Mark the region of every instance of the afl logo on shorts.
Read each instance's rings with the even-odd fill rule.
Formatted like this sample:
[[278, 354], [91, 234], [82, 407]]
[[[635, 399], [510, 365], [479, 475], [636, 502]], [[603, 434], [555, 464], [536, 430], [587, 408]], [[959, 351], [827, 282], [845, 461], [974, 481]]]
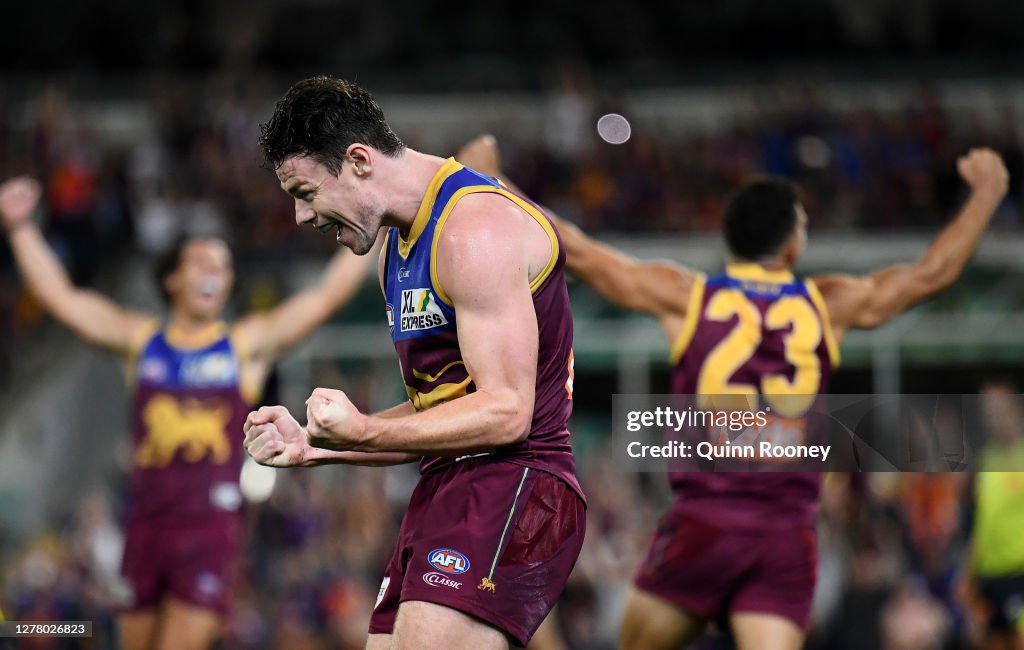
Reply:
[[470, 563], [467, 557], [463, 554], [451, 549], [443, 548], [432, 551], [428, 556], [428, 562], [437, 570], [450, 575], [461, 574], [467, 572], [470, 567]]
[[389, 329], [394, 329], [394, 312], [393, 308], [390, 304], [386, 304], [386, 315]]

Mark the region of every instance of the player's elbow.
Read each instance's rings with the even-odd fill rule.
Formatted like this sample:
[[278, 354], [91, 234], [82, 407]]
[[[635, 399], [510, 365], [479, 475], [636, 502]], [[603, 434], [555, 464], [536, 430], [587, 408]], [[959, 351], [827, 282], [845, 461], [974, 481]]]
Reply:
[[918, 264], [917, 277], [918, 293], [927, 296], [946, 289], [957, 280], [962, 270], [962, 266], [954, 261], [936, 256], [927, 256]]

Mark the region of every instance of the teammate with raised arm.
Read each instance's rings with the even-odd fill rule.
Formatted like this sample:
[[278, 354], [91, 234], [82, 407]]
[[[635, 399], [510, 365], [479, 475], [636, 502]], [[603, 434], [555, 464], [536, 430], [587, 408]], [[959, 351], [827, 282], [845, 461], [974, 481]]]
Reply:
[[316, 226], [359, 254], [367, 254], [380, 228], [388, 228], [379, 266], [387, 316], [409, 400], [381, 414], [361, 414], [341, 391], [316, 388], [307, 402], [306, 426], [302, 426], [282, 407], [265, 407], [250, 415], [246, 424], [246, 450], [259, 462], [277, 467], [337, 463], [390, 464], [420, 460], [421, 479], [414, 491], [371, 618], [368, 648], [488, 650], [526, 644], [558, 597], [579, 554], [585, 530], [585, 504], [575, 476], [567, 424], [572, 404], [572, 320], [562, 268], [566, 257], [550, 219], [532, 203], [461, 164], [407, 149], [389, 127], [380, 108], [366, 90], [341, 79], [319, 77], [298, 82], [283, 97], [262, 132], [261, 147], [284, 189], [295, 198], [296, 223]]
[[128, 650], [168, 649], [197, 650], [208, 647], [220, 634], [230, 602], [234, 568], [242, 552], [242, 499], [238, 485], [242, 460], [242, 426], [248, 412], [257, 404], [266, 378], [278, 356], [303, 339], [352, 298], [366, 277], [369, 261], [346, 252], [335, 254], [317, 285], [292, 296], [270, 311], [250, 314], [228, 325], [221, 319], [235, 278], [231, 254], [223, 240], [203, 237], [183, 239], [158, 262], [157, 281], [170, 310], [167, 319], [127, 309], [93, 291], [75, 287], [31, 218], [40, 198], [40, 186], [30, 178], [14, 178], [0, 186], [0, 216], [20, 272], [28, 288], [54, 318], [84, 340], [112, 352], [124, 361], [134, 394], [132, 410], [134, 437], [128, 516], [122, 572], [132, 591], [132, 600], [118, 617], [122, 646]]
[[[799, 280], [792, 270], [806, 243], [806, 215], [793, 185], [779, 178], [759, 178], [746, 183], [731, 197], [726, 210], [724, 234], [731, 258], [723, 273], [709, 276], [670, 262], [644, 262], [590, 239], [574, 225], [556, 219], [567, 255], [567, 269], [617, 306], [656, 317], [671, 344], [673, 394], [813, 395], [827, 392], [829, 377], [839, 362], [839, 344], [848, 328], [876, 328], [955, 282], [966, 265], [1007, 189], [1008, 174], [997, 153], [977, 148], [958, 160], [959, 173], [972, 191], [963, 208], [916, 262], [883, 269], [860, 277], [833, 275]], [[675, 503], [662, 521], [627, 604], [619, 644], [625, 650], [677, 649], [698, 637], [709, 619], [727, 619], [740, 650], [788, 650], [802, 646], [816, 579], [816, 519], [821, 475], [806, 473], [718, 473], [670, 472]], [[501, 174], [496, 150], [490, 158], [478, 151], [478, 165], [484, 173]]]

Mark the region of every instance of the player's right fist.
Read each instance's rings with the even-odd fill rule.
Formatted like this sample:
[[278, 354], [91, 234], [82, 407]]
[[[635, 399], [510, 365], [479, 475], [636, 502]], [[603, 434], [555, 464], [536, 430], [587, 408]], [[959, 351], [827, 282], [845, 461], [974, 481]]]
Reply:
[[306, 432], [283, 406], [264, 407], [249, 413], [243, 428], [245, 434], [244, 445], [247, 453], [259, 464], [275, 467], [289, 467], [301, 465], [305, 459], [309, 447], [306, 441]]
[[967, 155], [960, 157], [957, 164], [959, 173], [965, 182], [975, 191], [989, 192], [1000, 197], [1004, 196], [1008, 190], [1009, 174], [999, 154], [989, 148], [976, 148], [970, 150]]
[[41, 194], [39, 183], [30, 177], [15, 177], [4, 182], [0, 187], [0, 217], [6, 229], [11, 229], [24, 223], [29, 219], [39, 202]]

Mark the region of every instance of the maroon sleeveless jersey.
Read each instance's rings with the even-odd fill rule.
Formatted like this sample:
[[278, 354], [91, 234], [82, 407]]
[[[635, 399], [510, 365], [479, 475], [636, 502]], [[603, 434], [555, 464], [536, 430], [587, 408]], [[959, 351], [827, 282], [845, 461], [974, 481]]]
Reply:
[[[672, 393], [714, 401], [713, 396], [747, 395], [746, 399], [781, 415], [775, 424], [784, 428], [791, 444], [794, 436], [803, 436], [801, 414], [819, 394], [827, 392], [828, 382], [839, 357], [823, 299], [811, 280], [799, 280], [787, 271], [769, 271], [756, 264], [730, 264], [722, 275], [695, 277], [685, 324], [673, 348]], [[714, 472], [670, 472], [670, 481], [677, 498], [677, 507], [693, 515], [735, 526], [765, 527], [788, 526], [798, 521], [808, 523], [815, 521], [821, 480], [820, 473], [772, 471], [743, 472], [718, 471]]]
[[240, 387], [240, 355], [224, 327], [210, 344], [192, 349], [174, 346], [163, 329], [144, 342], [132, 369], [136, 382], [132, 412], [134, 433], [130, 495], [130, 515], [134, 518], [170, 518], [180, 521], [240, 514], [242, 503], [239, 481], [244, 454], [242, 446], [242, 427], [251, 406], [242, 395]]
[[[530, 433], [524, 441], [489, 452], [499, 459], [553, 473], [582, 495], [576, 476], [567, 423], [572, 410], [573, 324], [563, 272], [565, 257], [558, 235], [549, 218], [534, 204], [513, 193], [495, 181], [448, 158], [431, 181], [406, 241], [394, 227], [387, 233], [384, 278], [387, 317], [408, 394], [418, 411], [471, 393], [476, 389], [462, 359], [456, 329], [457, 311], [436, 280], [434, 255], [441, 228], [457, 201], [467, 194], [485, 192], [501, 194], [532, 216], [550, 237], [552, 253], [547, 267], [531, 283], [539, 337], [535, 402]], [[436, 471], [458, 460], [453, 457], [425, 457], [421, 464], [421, 474]]]

